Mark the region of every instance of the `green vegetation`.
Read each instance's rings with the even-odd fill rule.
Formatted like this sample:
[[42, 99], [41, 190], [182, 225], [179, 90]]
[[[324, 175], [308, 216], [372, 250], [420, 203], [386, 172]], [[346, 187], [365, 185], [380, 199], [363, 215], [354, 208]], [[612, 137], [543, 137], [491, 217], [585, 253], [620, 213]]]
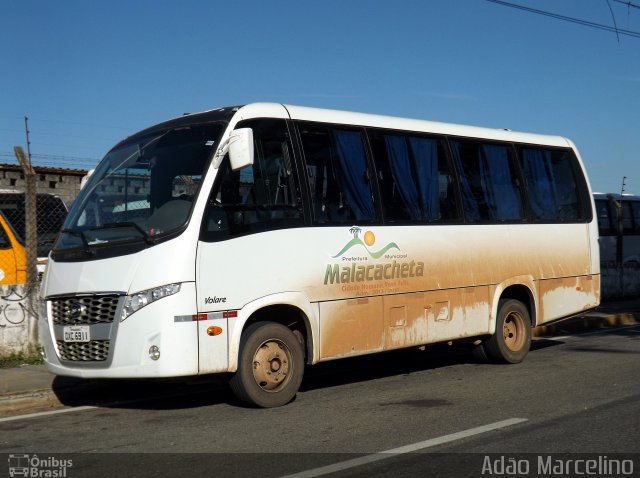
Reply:
[[4, 357], [0, 357], [0, 368], [8, 368], [17, 367], [21, 365], [39, 365], [43, 363], [43, 359], [40, 353], [36, 352], [31, 354], [19, 353], [12, 353], [11, 355]]

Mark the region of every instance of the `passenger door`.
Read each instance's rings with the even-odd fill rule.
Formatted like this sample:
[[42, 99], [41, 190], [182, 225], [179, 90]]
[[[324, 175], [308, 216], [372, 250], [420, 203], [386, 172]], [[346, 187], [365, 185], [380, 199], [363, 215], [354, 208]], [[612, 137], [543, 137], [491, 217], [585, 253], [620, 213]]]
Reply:
[[279, 292], [295, 290], [299, 286], [293, 273], [284, 274], [277, 280], [275, 271], [288, 270], [290, 266], [290, 252], [300, 247], [291, 234], [283, 234], [282, 230], [305, 225], [297, 173], [293, 160], [292, 144], [286, 121], [281, 119], [256, 119], [239, 122], [236, 128], [251, 128], [253, 132], [255, 157], [253, 164], [236, 171], [231, 169], [228, 157], [223, 159], [205, 210], [198, 249], [197, 270], [197, 289], [198, 311], [204, 320], [199, 321], [199, 361], [200, 373], [226, 371], [227, 337], [210, 335], [210, 327], [219, 326], [229, 332], [235, 327], [238, 311], [250, 302]]

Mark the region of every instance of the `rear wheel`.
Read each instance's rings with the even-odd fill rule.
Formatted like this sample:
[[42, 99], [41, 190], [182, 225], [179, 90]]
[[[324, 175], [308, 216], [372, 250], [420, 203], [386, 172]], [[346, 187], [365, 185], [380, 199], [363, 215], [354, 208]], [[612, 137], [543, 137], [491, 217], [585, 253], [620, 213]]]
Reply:
[[248, 327], [242, 334], [238, 367], [237, 371], [230, 381], [231, 389], [240, 400], [247, 404], [265, 408], [282, 406], [288, 403], [295, 397], [302, 380], [304, 369], [304, 357], [302, 344], [298, 337], [288, 328], [278, 323], [266, 322], [258, 322]]
[[519, 363], [524, 359], [530, 349], [531, 341], [531, 322], [528, 310], [524, 304], [517, 300], [511, 299], [500, 301], [496, 324], [496, 331], [483, 345], [484, 350], [490, 359], [498, 362], [509, 363]]

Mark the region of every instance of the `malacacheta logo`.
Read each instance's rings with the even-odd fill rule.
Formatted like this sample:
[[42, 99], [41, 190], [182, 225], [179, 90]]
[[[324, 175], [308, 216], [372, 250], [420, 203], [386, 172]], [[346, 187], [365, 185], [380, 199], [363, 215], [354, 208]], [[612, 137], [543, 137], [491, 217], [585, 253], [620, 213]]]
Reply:
[[343, 255], [352, 248], [359, 245], [363, 247], [372, 259], [378, 259], [391, 249], [396, 248], [394, 249], [401, 250], [395, 242], [390, 242], [378, 251], [373, 251], [368, 248], [375, 244], [375, 234], [369, 230], [365, 232], [363, 241], [359, 236], [362, 231], [361, 227], [352, 226], [349, 231], [354, 237], [343, 247], [341, 251], [332, 257], [336, 258]]
[[[341, 257], [343, 262], [351, 262], [349, 266], [341, 266], [337, 263], [326, 265], [324, 284], [341, 284], [354, 282], [385, 281], [397, 279], [406, 279], [416, 277], [422, 277], [424, 273], [424, 262], [412, 260], [411, 261], [401, 260], [407, 258], [407, 254], [389, 253], [390, 250], [395, 249], [400, 252], [400, 248], [396, 242], [390, 242], [378, 250], [370, 249], [376, 242], [375, 234], [370, 230], [366, 231], [362, 240], [360, 236], [362, 229], [356, 225], [348, 230], [354, 236], [337, 254], [330, 257], [334, 259]], [[359, 247], [364, 249], [368, 255], [351, 256], [344, 255], [354, 247]], [[376, 262], [381, 258], [386, 259], [388, 262]], [[374, 263], [370, 263], [371, 258], [377, 261]]]

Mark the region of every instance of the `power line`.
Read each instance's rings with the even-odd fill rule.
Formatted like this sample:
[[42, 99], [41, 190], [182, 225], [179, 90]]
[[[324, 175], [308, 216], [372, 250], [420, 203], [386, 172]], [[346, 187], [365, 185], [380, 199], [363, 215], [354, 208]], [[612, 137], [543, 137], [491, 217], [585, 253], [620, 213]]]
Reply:
[[[610, 26], [576, 18], [558, 14], [521, 5], [501, 0], [486, 0], [486, 1], [500, 5], [517, 9], [565, 21], [589, 27], [632, 37], [636, 38], [640, 38], [640, 32], [633, 31]], [[636, 5], [630, 4], [630, 6], [638, 7]]]
[[[63, 155], [45, 154], [37, 154], [31, 153], [32, 163], [36, 166], [67, 167], [70, 168], [84, 169], [94, 167], [99, 161], [99, 159], [87, 157], [67, 156]], [[0, 152], [0, 158], [8, 158], [15, 159], [14, 153], [8, 152]]]
[[619, 31], [615, 17], [613, 10], [613, 9], [609, 0], [607, 0], [607, 4], [609, 8], [612, 18], [614, 25], [618, 43], [620, 43]]
[[45, 154], [37, 153], [32, 155], [36, 158], [50, 160], [66, 160], [87, 161], [91, 161], [98, 162], [99, 159], [87, 157], [69, 156], [61, 155]]
[[[32, 153], [32, 157], [36, 158], [50, 160], [56, 160], [79, 161], [91, 161], [98, 162], [100, 159], [89, 157], [74, 156], [60, 155], [50, 154], [36, 153]], [[15, 158], [15, 154], [11, 152], [0, 152], [0, 157], [10, 157]]]
[[640, 9], [640, 5], [633, 4], [631, 1], [617, 0], [613, 0], [614, 2], [622, 4], [632, 8]]

